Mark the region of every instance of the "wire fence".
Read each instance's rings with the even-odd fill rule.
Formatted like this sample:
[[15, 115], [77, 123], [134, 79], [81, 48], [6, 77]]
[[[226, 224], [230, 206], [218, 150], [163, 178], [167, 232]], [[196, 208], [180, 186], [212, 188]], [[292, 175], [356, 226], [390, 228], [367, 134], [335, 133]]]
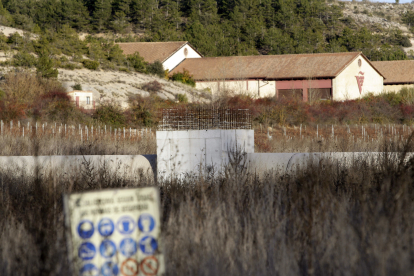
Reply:
[[80, 124], [76, 125], [69, 125], [61, 123], [50, 123], [46, 122], [42, 123], [37, 122], [35, 123], [27, 122], [27, 124], [19, 121], [13, 121], [5, 122], [1, 119], [0, 124], [0, 135], [3, 136], [8, 135], [26, 137], [36, 137], [40, 138], [44, 136], [53, 136], [55, 137], [75, 139], [82, 141], [87, 141], [100, 138], [103, 139], [118, 140], [122, 139], [127, 140], [140, 140], [144, 138], [150, 138], [155, 137], [155, 130], [148, 128], [137, 129], [133, 128], [115, 128], [111, 126], [101, 125], [103, 126], [89, 126]]

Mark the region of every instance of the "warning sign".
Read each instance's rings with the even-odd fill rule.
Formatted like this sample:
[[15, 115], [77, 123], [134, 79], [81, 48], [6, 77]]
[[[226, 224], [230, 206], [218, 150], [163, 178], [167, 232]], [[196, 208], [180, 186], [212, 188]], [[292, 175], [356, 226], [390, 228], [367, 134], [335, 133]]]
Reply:
[[154, 187], [104, 190], [95, 192], [73, 193], [64, 197], [64, 204], [69, 255], [73, 269], [74, 275], [101, 275], [150, 276], [164, 275], [165, 271], [161, 237], [159, 193], [158, 189]]
[[149, 256], [151, 257], [148, 257], [143, 260], [142, 261], [140, 266], [141, 270], [144, 275], [149, 276], [157, 275], [159, 263], [157, 259], [153, 256]]

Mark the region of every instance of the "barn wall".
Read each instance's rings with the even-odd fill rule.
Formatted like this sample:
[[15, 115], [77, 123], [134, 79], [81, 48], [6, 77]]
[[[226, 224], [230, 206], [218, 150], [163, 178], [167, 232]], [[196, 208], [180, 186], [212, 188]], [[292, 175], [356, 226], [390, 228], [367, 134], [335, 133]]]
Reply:
[[248, 94], [254, 97], [259, 97], [257, 98], [266, 97], [271, 97], [275, 96], [275, 92], [276, 90], [275, 85], [275, 81], [255, 80], [228, 80], [224, 81], [196, 81], [196, 89], [209, 89], [213, 95], [219, 95], [220, 93], [241, 94]]
[[[303, 91], [303, 101], [307, 102], [308, 100], [308, 89], [311, 88], [332, 88], [332, 80], [330, 79], [310, 79], [308, 80], [293, 80], [277, 81], [276, 84], [276, 88], [279, 89], [288, 89], [286, 90], [293, 89], [302, 89]], [[277, 96], [279, 97], [278, 93]]]
[[398, 92], [403, 88], [414, 88], [414, 84], [409, 84], [393, 85], [388, 85], [384, 84], [383, 88], [384, 92]]
[[[376, 95], [380, 94], [383, 90], [383, 78], [363, 57], [359, 56], [338, 75], [333, 81], [333, 100], [339, 101], [355, 99], [361, 98], [369, 93]], [[357, 81], [357, 76], [363, 76], [364, 78], [362, 88], [360, 93]], [[361, 65], [360, 67], [357, 60], [361, 60]]]
[[[175, 53], [165, 61], [163, 62], [163, 66], [165, 70], [169, 70], [170, 71], [183, 61], [184, 59], [189, 58], [201, 58], [201, 56], [191, 47], [187, 44], [178, 51]], [[188, 52], [186, 56], [185, 51], [185, 50], [186, 48]]]

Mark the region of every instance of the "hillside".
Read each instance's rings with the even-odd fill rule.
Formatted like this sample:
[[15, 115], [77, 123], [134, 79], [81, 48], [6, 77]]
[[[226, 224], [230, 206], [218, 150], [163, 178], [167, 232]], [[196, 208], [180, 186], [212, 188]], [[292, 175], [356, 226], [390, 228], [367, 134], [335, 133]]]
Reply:
[[[63, 69], [59, 69], [58, 81], [61, 81], [68, 91], [73, 90], [72, 86], [76, 84], [80, 84], [83, 90], [93, 91], [95, 99], [100, 102], [112, 101], [118, 103], [124, 108], [128, 107], [127, 99], [131, 95], [140, 95], [145, 97], [150, 95], [150, 93], [154, 93], [162, 99], [176, 101], [178, 94], [186, 95], [189, 102], [199, 102], [203, 103], [211, 100], [211, 94], [206, 92], [197, 90], [187, 85], [162, 79], [154, 76], [133, 72], [129, 73], [116, 71], [93, 71], [86, 69], [71, 70]], [[159, 91], [152, 92], [145, 88], [145, 85], [155, 81], [160, 84]]]

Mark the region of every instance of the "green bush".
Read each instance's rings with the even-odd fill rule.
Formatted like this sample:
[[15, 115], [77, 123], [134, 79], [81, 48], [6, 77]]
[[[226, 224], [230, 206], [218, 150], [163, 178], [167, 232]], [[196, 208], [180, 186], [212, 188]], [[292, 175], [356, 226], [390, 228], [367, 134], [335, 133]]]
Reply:
[[177, 94], [176, 96], [177, 100], [181, 103], [187, 103], [188, 101], [188, 99], [186, 95], [184, 94]]
[[106, 104], [104, 104], [97, 107], [93, 116], [96, 119], [102, 123], [105, 124], [111, 125], [115, 127], [120, 127], [125, 125], [126, 118], [120, 107], [110, 103]]
[[153, 62], [155, 63], [149, 64], [147, 66], [147, 70], [149, 74], [152, 74], [157, 76], [161, 78], [164, 78], [165, 76], [165, 71], [163, 66], [161, 62], [157, 60], [157, 61]]
[[131, 55], [128, 55], [127, 57], [127, 61], [128, 65], [133, 67], [135, 70], [136, 71], [142, 73], [146, 73], [147, 71], [147, 64], [144, 60], [139, 54], [140, 53], [135, 53]]
[[130, 73], [131, 72], [128, 68], [122, 67], [118, 68], [119, 71], [124, 72]]
[[190, 74], [188, 70], [184, 69], [182, 73], [180, 72], [174, 73], [170, 78], [171, 80], [178, 81], [191, 86], [194, 87], [195, 87], [195, 80], [194, 80], [192, 75]]
[[53, 60], [50, 58], [48, 53], [43, 51], [40, 55], [36, 64], [37, 72], [39, 75], [45, 78], [57, 78], [58, 74], [58, 70], [54, 68]]
[[82, 90], [82, 88], [81, 84], [77, 83], [71, 87], [75, 90]]
[[73, 70], [77, 68], [76, 64], [70, 63], [65, 63], [67, 64], [63, 64], [62, 67], [63, 68], [71, 70]]
[[18, 67], [33, 67], [36, 65], [37, 61], [36, 57], [35, 57], [31, 54], [27, 52], [23, 51], [24, 52], [20, 52], [14, 55], [12, 61], [12, 65]]
[[100, 64], [99, 63], [99, 62], [91, 60], [84, 59], [82, 62], [83, 66], [88, 69], [93, 70], [97, 70]]

